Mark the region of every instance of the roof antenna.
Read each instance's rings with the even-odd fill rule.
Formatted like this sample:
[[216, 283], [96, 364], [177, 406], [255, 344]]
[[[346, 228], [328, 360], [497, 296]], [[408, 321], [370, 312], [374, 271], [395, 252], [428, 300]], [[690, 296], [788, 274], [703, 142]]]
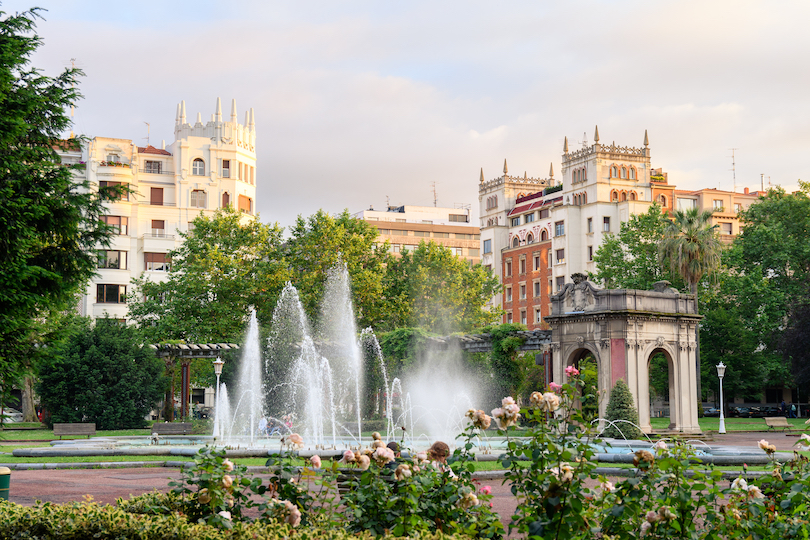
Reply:
[[143, 122], [146, 124], [147, 128], [147, 135], [146, 139], [147, 143], [146, 145], [147, 147], [151, 144], [149, 144], [150, 138], [150, 124], [147, 122]]
[[736, 148], [731, 148], [732, 154], [732, 167], [731, 171], [733, 172], [733, 192], [736, 193], [736, 171], [735, 156], [735, 152]]
[[434, 207], [437, 207], [437, 196], [436, 181], [432, 182], [432, 189], [434, 197]]

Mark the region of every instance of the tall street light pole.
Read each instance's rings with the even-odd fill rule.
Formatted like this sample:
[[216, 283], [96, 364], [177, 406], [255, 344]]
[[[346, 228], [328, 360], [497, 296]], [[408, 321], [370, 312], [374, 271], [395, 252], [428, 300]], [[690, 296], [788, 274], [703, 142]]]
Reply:
[[220, 437], [219, 416], [220, 418], [219, 402], [220, 376], [222, 372], [224, 361], [218, 356], [213, 363], [216, 377], [215, 402], [215, 412], [213, 436], [216, 439]]
[[723, 380], [725, 372], [727, 365], [726, 367], [721, 361], [716, 367], [719, 379], [720, 385], [720, 406], [719, 429], [719, 434], [725, 434], [726, 432], [724, 418], [724, 412], [723, 389]]

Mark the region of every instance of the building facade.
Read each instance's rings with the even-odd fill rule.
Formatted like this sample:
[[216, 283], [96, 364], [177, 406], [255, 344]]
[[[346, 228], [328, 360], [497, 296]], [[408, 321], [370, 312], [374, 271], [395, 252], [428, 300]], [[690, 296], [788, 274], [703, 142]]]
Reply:
[[470, 223], [470, 208], [449, 208], [410, 206], [389, 206], [386, 211], [378, 211], [370, 209], [359, 212], [356, 216], [377, 227], [381, 241], [388, 241], [391, 252], [397, 254], [404, 250], [413, 251], [422, 241], [435, 243], [449, 248], [457, 256], [465, 259], [471, 264], [478, 264], [480, 260], [480, 228]]
[[93, 186], [128, 185], [132, 193], [106, 205], [109, 213], [103, 219], [118, 232], [108, 248], [99, 252], [98, 271], [80, 301], [79, 313], [95, 318], [107, 316], [127, 320], [126, 295], [131, 292], [130, 280], [145, 275], [152, 281], [164, 281], [171, 266], [169, 252], [179, 246], [182, 240], [180, 233], [188, 232], [192, 221], [201, 214], [212, 216], [217, 209], [233, 206], [245, 214], [245, 219], [251, 219], [255, 212], [256, 176], [256, 133], [253, 109], [248, 111], [243, 125], [238, 122], [235, 99], [232, 103], [230, 118], [224, 121], [219, 98], [210, 120], [204, 124], [200, 113], [193, 124], [186, 121], [185, 101], [178, 105], [175, 123], [175, 141], [170, 145], [139, 147], [130, 140], [95, 136], [85, 146], [66, 145], [60, 152], [63, 162], [83, 164], [86, 177]]

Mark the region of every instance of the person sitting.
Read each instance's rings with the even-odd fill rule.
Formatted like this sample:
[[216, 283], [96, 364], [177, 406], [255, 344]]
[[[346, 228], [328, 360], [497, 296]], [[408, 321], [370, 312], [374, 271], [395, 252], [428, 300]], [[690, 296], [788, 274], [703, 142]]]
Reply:
[[395, 459], [385, 464], [385, 468], [393, 470], [396, 470], [400, 463], [396, 460], [401, 457], [400, 445], [394, 441], [392, 441], [387, 444], [387, 448], [388, 448], [394, 453]]
[[455, 477], [455, 475], [447, 464], [447, 459], [451, 453], [448, 445], [441, 441], [437, 441], [427, 450], [428, 457], [432, 462], [434, 467], [438, 470], [442, 472], [448, 473], [451, 477]]

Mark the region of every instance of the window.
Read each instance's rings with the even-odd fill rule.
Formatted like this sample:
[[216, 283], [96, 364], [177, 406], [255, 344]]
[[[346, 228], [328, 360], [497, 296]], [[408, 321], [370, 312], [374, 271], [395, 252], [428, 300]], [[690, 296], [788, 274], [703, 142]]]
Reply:
[[458, 256], [462, 256], [463, 254], [463, 248], [459, 247], [454, 247], [456, 248], [451, 248], [453, 252], [454, 255]]
[[165, 237], [165, 220], [152, 220], [151, 223], [152, 232], [152, 236], [157, 237]]
[[394, 222], [399, 222], [404, 223], [408, 221], [405, 219], [399, 218], [394, 220], [396, 221]]
[[468, 251], [468, 256], [473, 257], [480, 257], [480, 249], [478, 248], [469, 248]]
[[251, 198], [243, 195], [239, 195], [238, 202], [239, 206], [238, 210], [245, 213], [253, 215], [253, 202]]
[[713, 200], [713, 207], [714, 211], [722, 211], [724, 210], [723, 201], [721, 200], [717, 199]]
[[162, 163], [159, 161], [152, 161], [149, 160], [145, 161], [144, 172], [152, 174], [161, 174]]
[[521, 258], [519, 262], [520, 274], [525, 274], [526, 272], [526, 260], [523, 258]]
[[505, 275], [507, 276], [511, 276], [512, 274], [512, 265], [511, 260], [508, 260], [506, 263], [506, 268]]
[[230, 204], [230, 197], [229, 193], [225, 192], [227, 193], [223, 193], [222, 198], [222, 207], [225, 208], [229, 206]]
[[529, 213], [531, 214], [526, 214], [524, 217], [524, 223], [528, 223], [533, 222], [535, 218], [535, 214], [533, 213]]
[[512, 288], [510, 287], [506, 287], [505, 290], [505, 297], [507, 302], [511, 302], [512, 300]]
[[732, 233], [732, 223], [720, 223], [720, 228], [721, 234], [727, 235], [731, 235]]
[[145, 261], [145, 269], [149, 271], [168, 272], [170, 269], [170, 259], [168, 253], [144, 253]]
[[678, 210], [685, 211], [696, 207], [696, 199], [678, 198], [677, 201]]
[[536, 309], [535, 312], [535, 323], [538, 324], [542, 322], [541, 310], [540, 309]]
[[407, 236], [409, 235], [407, 230], [392, 230], [391, 233], [392, 236]]
[[588, 218], [587, 221], [587, 233], [593, 233], [593, 220], [592, 218]]
[[538, 282], [534, 282], [534, 292], [533, 296], [536, 298], [541, 296], [541, 288], [539, 280]]
[[413, 235], [417, 237], [430, 237], [430, 232], [428, 231], [413, 231]]
[[191, 207], [198, 208], [206, 208], [206, 195], [205, 191], [201, 190], [192, 190], [190, 197], [190, 203]]
[[742, 206], [743, 205], [739, 203], [735, 203], [734, 206], [735, 213], [739, 214], [743, 209]]
[[449, 221], [452, 222], [460, 222], [467, 223], [468, 221], [468, 216], [465, 214], [460, 215], [454, 214], [449, 214]]
[[540, 219], [544, 219], [549, 217], [549, 210], [547, 209], [541, 209], [539, 212], [539, 217]]
[[483, 251], [485, 254], [492, 253], [492, 241], [491, 239], [487, 239], [483, 241]]
[[621, 194], [621, 201], [623, 201], [623, 202], [627, 200], [627, 193], [623, 191]]
[[527, 324], [527, 315], [526, 310], [521, 310], [520, 312], [520, 316], [521, 324]]
[[611, 194], [611, 201], [614, 202], [618, 202], [618, 192], [614, 191]]
[[224, 178], [230, 178], [230, 160], [227, 160], [223, 159], [222, 162], [222, 171], [221, 176]]
[[434, 222], [431, 220], [422, 220], [421, 223], [426, 224], [431, 224]]
[[525, 284], [521, 284], [520, 287], [520, 298], [521, 300], [525, 300], [526, 298], [526, 288]]
[[513, 217], [515, 218], [511, 218], [511, 226], [519, 226], [520, 224], [520, 217]]
[[593, 246], [588, 246], [587, 249], [588, 257], [588, 261], [593, 261]]
[[636, 192], [632, 191], [629, 195], [629, 199], [632, 201], [635, 201], [637, 198]]
[[563, 249], [559, 249], [557, 250], [556, 251], [556, 260], [558, 264], [560, 263], [564, 263], [565, 261], [565, 250]]
[[156, 188], [152, 187], [154, 188], [150, 188], [150, 204], [154, 205], [163, 206], [163, 188]]
[[527, 244], [531, 244], [534, 243], [534, 237], [532, 233], [528, 233], [526, 238], [526, 242]]
[[205, 175], [205, 164], [203, 160], [199, 158], [193, 160], [192, 165], [192, 175], [203, 176]]
[[561, 276], [556, 278], [556, 288], [557, 292], [561, 291], [565, 284], [565, 277]]
[[126, 285], [97, 284], [97, 292], [96, 303], [112, 303], [117, 304], [126, 303]]
[[511, 312], [508, 312], [507, 315], [507, 323], [511, 324], [513, 321], [513, 316]]
[[250, 167], [250, 184], [253, 185], [255, 184], [255, 167], [251, 166]]
[[629, 171], [631, 181], [636, 179], [636, 169], [631, 167]]
[[627, 177], [627, 171], [626, 167], [622, 167], [621, 170], [621, 177], [622, 179], [626, 179]]
[[533, 270], [536, 271], [540, 269], [540, 257], [541, 256], [537, 255], [533, 257]]
[[119, 155], [115, 154], [108, 154], [107, 157], [107, 162], [119, 163], [121, 162], [120, 157]]
[[618, 177], [618, 169], [616, 166], [612, 166], [611, 168], [611, 172], [610, 176], [611, 178], [615, 178]]
[[610, 217], [603, 217], [603, 232], [610, 232]]
[[564, 221], [560, 221], [555, 223], [555, 236], [561, 236], [565, 234], [565, 232]]
[[662, 194], [662, 195], [659, 196], [659, 201], [662, 207], [666, 208], [667, 206], [667, 200], [666, 196]]
[[103, 250], [98, 252], [98, 268], [121, 269], [127, 269], [127, 251], [105, 251]]
[[443, 232], [434, 232], [433, 235], [434, 238], [449, 238], [449, 233]]
[[516, 236], [515, 236], [512, 241], [512, 247], [518, 247], [519, 245], [519, 238]]
[[116, 234], [125, 236], [128, 235], [128, 217], [118, 216], [102, 216], [101, 219], [105, 224], [112, 227], [116, 230]]
[[[99, 181], [99, 188], [111, 188], [119, 186], [123, 186], [124, 188], [128, 187], [128, 184], [120, 182], [106, 181]], [[128, 201], [129, 194], [125, 192], [119, 195], [115, 200]]]
[[548, 239], [548, 234], [546, 230], [545, 229], [541, 231], [541, 241], [547, 241]]

